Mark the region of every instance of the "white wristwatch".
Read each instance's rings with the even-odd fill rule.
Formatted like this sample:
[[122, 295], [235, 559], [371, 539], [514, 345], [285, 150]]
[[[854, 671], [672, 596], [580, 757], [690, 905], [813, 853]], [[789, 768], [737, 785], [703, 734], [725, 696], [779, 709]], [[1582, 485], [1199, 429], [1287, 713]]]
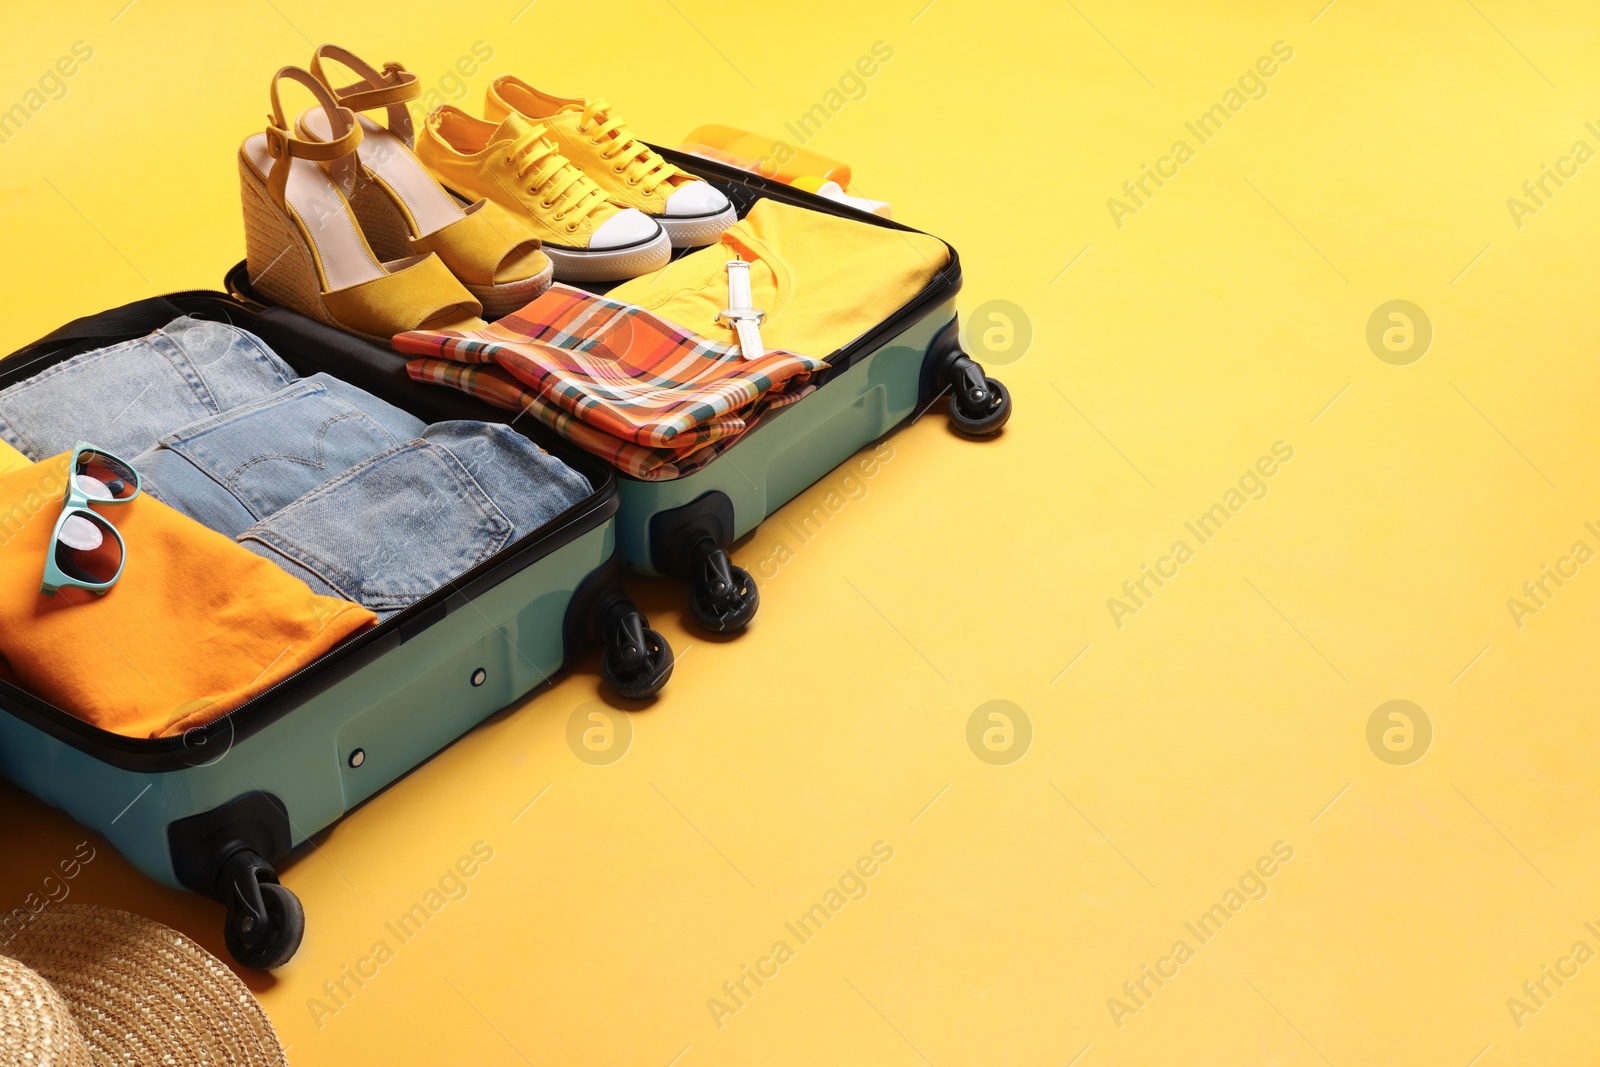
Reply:
[[752, 306], [752, 296], [749, 278], [749, 263], [736, 255], [735, 259], [727, 262], [729, 306], [717, 314], [718, 322], [735, 330], [742, 358], [749, 360], [759, 359], [765, 354], [759, 328], [765, 317], [765, 312]]

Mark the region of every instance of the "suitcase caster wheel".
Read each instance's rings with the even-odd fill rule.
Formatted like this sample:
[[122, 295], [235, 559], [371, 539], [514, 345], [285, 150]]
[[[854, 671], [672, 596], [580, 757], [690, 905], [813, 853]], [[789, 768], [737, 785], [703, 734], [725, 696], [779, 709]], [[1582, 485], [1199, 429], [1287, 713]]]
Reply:
[[969, 358], [961, 355], [952, 363], [950, 384], [952, 391], [950, 417], [956, 430], [968, 436], [981, 437], [996, 434], [1005, 424], [1011, 415], [1012, 403], [1009, 392], [1003, 384], [994, 378], [985, 376], [980, 366]]
[[266, 970], [277, 968], [288, 962], [299, 947], [306, 929], [303, 905], [290, 890], [278, 883], [272, 868], [252, 852], [242, 850], [228, 861], [220, 878], [228, 909], [224, 926], [225, 945], [233, 959], [243, 966]]
[[659, 633], [647, 627], [643, 616], [636, 610], [631, 610], [617, 616], [605, 629], [605, 644], [601, 659], [602, 680], [619, 697], [632, 700], [648, 698], [659, 692], [671, 675], [674, 659], [669, 645]]
[[695, 572], [698, 576], [691, 587], [689, 601], [692, 614], [702, 627], [713, 633], [733, 633], [743, 630], [754, 617], [760, 602], [759, 591], [751, 575], [744, 569], [732, 564], [725, 550], [708, 539], [697, 548], [694, 555]]

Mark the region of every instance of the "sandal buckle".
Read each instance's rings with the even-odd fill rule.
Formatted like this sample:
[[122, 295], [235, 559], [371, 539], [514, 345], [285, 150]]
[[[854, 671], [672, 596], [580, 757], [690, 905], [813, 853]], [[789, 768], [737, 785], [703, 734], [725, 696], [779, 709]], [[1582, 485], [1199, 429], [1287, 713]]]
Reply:
[[291, 139], [287, 131], [277, 126], [275, 122], [269, 122], [266, 132], [266, 138], [268, 154], [271, 159], [278, 160], [286, 158], [290, 153], [289, 143]]

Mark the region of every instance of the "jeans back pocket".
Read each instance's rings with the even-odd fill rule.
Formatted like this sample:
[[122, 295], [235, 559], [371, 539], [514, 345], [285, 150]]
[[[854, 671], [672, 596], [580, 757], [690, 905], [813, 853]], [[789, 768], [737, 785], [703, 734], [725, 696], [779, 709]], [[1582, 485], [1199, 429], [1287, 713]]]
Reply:
[[340, 596], [379, 612], [406, 607], [498, 553], [512, 538], [515, 528], [449, 450], [418, 439], [371, 458], [246, 530], [238, 540], [252, 541], [317, 576]]
[[[256, 520], [265, 518], [359, 463], [414, 437], [421, 426], [419, 419], [404, 425], [385, 425], [316, 382], [307, 379], [260, 400], [187, 427], [162, 439], [160, 448], [134, 463], [149, 478], [153, 495], [209, 524], [209, 516], [225, 514], [235, 500], [250, 517], [244, 524], [217, 528], [233, 536]], [[207, 505], [215, 497], [218, 507]]]
[[198, 387], [211, 397], [214, 411], [223, 412], [252, 401], [298, 379], [296, 373], [255, 335], [230, 324], [184, 316], [163, 326], [157, 333], [181, 352]]
[[295, 373], [251, 335], [234, 327], [183, 317], [146, 336], [77, 355], [0, 392], [0, 437], [36, 462], [68, 450], [81, 438], [120, 455], [133, 456], [151, 447], [164, 435], [240, 403], [270, 394], [295, 380]]

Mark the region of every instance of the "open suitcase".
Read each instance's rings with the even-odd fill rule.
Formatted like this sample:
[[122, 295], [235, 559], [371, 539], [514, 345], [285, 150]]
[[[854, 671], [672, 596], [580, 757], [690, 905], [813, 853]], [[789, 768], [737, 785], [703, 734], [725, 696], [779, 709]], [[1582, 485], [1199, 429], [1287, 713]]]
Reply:
[[[426, 598], [367, 630], [227, 715], [178, 737], [149, 739], [110, 734], [0, 679], [0, 774], [106, 836], [136, 866], [157, 881], [205, 894], [227, 905], [226, 944], [237, 961], [248, 966], [273, 967], [289, 960], [305, 929], [302, 905], [278, 881], [273, 864], [484, 719], [541, 686], [585, 645], [601, 644], [602, 675], [617, 696], [637, 699], [657, 692], [672, 670], [672, 652], [627, 598], [615, 579], [617, 484], [609, 467], [536, 427], [519, 426], [524, 434], [583, 474], [594, 488], [588, 497]], [[376, 394], [385, 370], [362, 343], [282, 309], [258, 311], [221, 292], [191, 291], [145, 300], [73, 322], [0, 362], [2, 389], [76, 354], [145, 335], [181, 314], [225, 322], [257, 334], [302, 376], [323, 370]], [[431, 422], [464, 418], [503, 422], [502, 413], [463, 394], [419, 389], [390, 402], [420, 401], [410, 412]]]
[[[634, 572], [678, 578], [690, 583], [689, 605], [697, 622], [713, 633], [741, 631], [754, 616], [760, 600], [752, 575], [731, 563], [727, 550], [771, 514], [862, 448], [921, 415], [947, 394], [953, 426], [968, 437], [986, 437], [1000, 432], [1013, 408], [1008, 391], [962, 351], [954, 303], [961, 284], [960, 263], [952, 247], [949, 262], [914, 298], [877, 327], [831, 355], [812, 395], [768, 414], [725, 453], [694, 472], [672, 480], [644, 481], [613, 470], [619, 487], [618, 555]], [[669, 161], [717, 186], [732, 200], [742, 218], [761, 197], [909, 233], [911, 228], [710, 160], [655, 146]], [[407, 378], [406, 356], [295, 316], [301, 328], [343, 337], [340, 347], [364, 368], [366, 379], [348, 379], [389, 400], [420, 410], [433, 403], [424, 394], [451, 392]], [[259, 308], [268, 302], [251, 285], [242, 261], [227, 275], [226, 287], [243, 301]]]

